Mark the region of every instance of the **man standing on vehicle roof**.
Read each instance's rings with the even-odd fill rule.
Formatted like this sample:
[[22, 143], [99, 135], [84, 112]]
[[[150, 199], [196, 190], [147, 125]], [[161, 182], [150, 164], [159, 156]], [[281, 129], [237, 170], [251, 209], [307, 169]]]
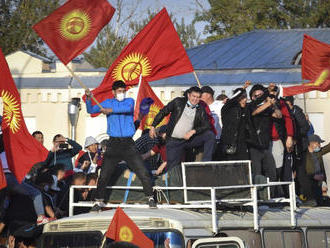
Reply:
[[148, 199], [149, 207], [156, 208], [156, 204], [153, 195], [151, 180], [147, 170], [144, 166], [143, 161], [135, 146], [135, 144], [132, 138], [135, 132], [133, 117], [134, 115], [134, 99], [125, 97], [126, 89], [126, 84], [122, 81], [115, 81], [112, 86], [112, 91], [115, 97], [111, 99], [107, 99], [99, 104], [103, 107], [101, 109], [98, 105], [92, 106], [91, 101], [91, 93], [89, 89], [86, 90], [86, 104], [87, 112], [91, 114], [102, 113], [107, 116], [107, 132], [110, 137], [107, 146], [100, 176], [97, 187], [96, 202], [91, 211], [99, 211], [104, 204], [106, 190], [109, 180], [114, 173], [117, 165], [122, 160], [126, 161], [129, 168], [138, 176], [142, 183], [144, 192]]

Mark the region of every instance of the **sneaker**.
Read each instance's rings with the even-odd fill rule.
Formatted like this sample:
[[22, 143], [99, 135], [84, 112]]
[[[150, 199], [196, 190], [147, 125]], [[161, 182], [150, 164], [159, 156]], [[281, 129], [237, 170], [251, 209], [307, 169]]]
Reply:
[[94, 206], [91, 208], [90, 212], [98, 212], [102, 211], [102, 208], [106, 205], [102, 202], [95, 202]]
[[55, 218], [49, 218], [43, 215], [39, 215], [41, 216], [38, 216], [37, 221], [37, 225], [40, 225], [45, 224], [51, 221], [55, 220]]
[[157, 205], [153, 197], [151, 197], [153, 196], [149, 197], [148, 202], [149, 208], [155, 209], [156, 207], [157, 209]]

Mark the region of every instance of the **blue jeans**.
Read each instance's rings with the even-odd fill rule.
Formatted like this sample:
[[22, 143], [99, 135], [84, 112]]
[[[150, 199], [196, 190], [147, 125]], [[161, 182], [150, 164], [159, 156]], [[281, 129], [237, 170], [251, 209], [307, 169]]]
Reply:
[[37, 216], [41, 215], [45, 215], [45, 213], [42, 196], [41, 192], [36, 188], [30, 184], [24, 181], [20, 184], [18, 182], [15, 176], [11, 173], [6, 173], [5, 175], [7, 183], [7, 188], [9, 193], [23, 194], [24, 195], [28, 196], [32, 199], [35, 210]]
[[198, 147], [203, 145], [204, 148], [202, 161], [212, 161], [212, 157], [216, 141], [215, 134], [211, 131], [206, 131], [200, 134], [194, 135], [190, 140], [178, 139], [169, 137], [167, 140], [166, 145], [167, 167], [167, 171], [170, 171], [174, 167], [180, 165], [183, 154], [184, 156], [185, 149], [190, 148]]

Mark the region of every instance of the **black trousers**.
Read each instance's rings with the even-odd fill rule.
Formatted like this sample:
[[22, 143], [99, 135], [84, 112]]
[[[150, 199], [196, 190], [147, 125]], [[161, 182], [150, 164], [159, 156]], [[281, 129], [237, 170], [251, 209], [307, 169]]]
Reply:
[[132, 138], [118, 138], [114, 137], [109, 139], [105, 153], [99, 180], [98, 181], [96, 196], [95, 198], [98, 200], [104, 200], [107, 194], [106, 188], [108, 184], [113, 185], [113, 182], [109, 182], [109, 179], [112, 177], [116, 170], [117, 166], [120, 161], [126, 161], [129, 169], [134, 172], [141, 181], [145, 195], [148, 196], [152, 196], [153, 192], [150, 175], [145, 167], [142, 159], [136, 148], [135, 144]]

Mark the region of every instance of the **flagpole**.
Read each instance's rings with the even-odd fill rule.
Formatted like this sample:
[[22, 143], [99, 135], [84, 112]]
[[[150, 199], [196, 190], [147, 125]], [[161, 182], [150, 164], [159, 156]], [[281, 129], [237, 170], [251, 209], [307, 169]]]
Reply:
[[[82, 87], [86, 90], [88, 90], [88, 88], [86, 86], [74, 72], [73, 70], [66, 65], [64, 64], [67, 69], [71, 74], [79, 83], [81, 86]], [[103, 108], [100, 104], [98, 100], [92, 95], [94, 94], [91, 94], [91, 97], [100, 108], [103, 109]]]
[[105, 244], [106, 240], [106, 236], [104, 235], [101, 246], [98, 248], [103, 248]]
[[197, 75], [195, 71], [193, 71], [193, 73], [197, 82], [199, 87], [201, 87], [201, 84]]
[[136, 99], [137, 99], [140, 87], [141, 87], [142, 79], [142, 72], [139, 77], [139, 81], [137, 90]]

